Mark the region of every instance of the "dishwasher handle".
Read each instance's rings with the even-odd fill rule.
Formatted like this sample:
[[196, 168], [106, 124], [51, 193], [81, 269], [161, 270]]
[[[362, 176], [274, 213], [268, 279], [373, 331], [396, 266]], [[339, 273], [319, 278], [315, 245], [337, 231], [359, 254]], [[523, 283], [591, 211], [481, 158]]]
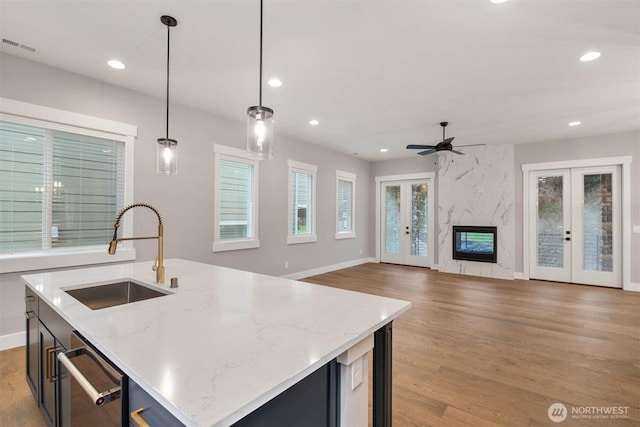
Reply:
[[74, 364], [71, 359], [81, 355], [86, 354], [99, 363], [95, 358], [95, 356], [86, 348], [79, 348], [70, 350], [64, 353], [62, 352], [57, 355], [58, 360], [65, 366], [70, 374], [78, 383], [96, 406], [101, 406], [106, 403], [119, 399], [121, 396], [121, 386], [117, 386], [111, 389], [101, 392], [99, 392]]

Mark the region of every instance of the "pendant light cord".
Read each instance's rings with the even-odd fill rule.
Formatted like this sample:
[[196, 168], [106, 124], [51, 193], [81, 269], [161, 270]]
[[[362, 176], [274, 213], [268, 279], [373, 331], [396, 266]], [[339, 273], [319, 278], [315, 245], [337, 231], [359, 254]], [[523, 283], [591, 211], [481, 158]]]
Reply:
[[260, 61], [259, 68], [259, 106], [262, 106], [262, 66], [263, 58], [262, 60], [263, 32], [263, 0], [260, 0], [260, 50], [259, 63]]
[[167, 25], [167, 79], [166, 92], [167, 90], [166, 103], [166, 139], [169, 139], [169, 79], [170, 49], [170, 27], [171, 26]]

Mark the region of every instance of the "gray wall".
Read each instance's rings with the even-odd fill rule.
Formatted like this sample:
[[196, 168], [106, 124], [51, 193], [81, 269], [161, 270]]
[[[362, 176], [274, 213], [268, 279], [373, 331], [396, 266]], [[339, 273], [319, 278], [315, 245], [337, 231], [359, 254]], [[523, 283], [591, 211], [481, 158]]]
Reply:
[[[179, 141], [179, 175], [172, 177], [160, 176], [155, 173], [156, 139], [164, 135], [165, 100], [153, 97], [2, 53], [0, 57], [0, 96], [30, 103], [127, 123], [138, 126], [138, 136], [135, 142], [134, 200], [147, 202], [158, 208], [163, 217], [165, 237], [165, 258], [176, 257], [273, 275], [284, 275], [356, 260], [373, 256], [373, 240], [370, 235], [370, 162], [331, 151], [319, 146], [277, 135], [274, 160], [260, 162], [259, 235], [261, 247], [257, 249], [213, 253], [213, 145], [217, 143], [244, 149], [246, 133], [243, 111], [237, 122], [179, 105], [172, 105], [170, 135]], [[287, 158], [317, 165], [317, 243], [287, 245]], [[356, 173], [356, 239], [335, 240], [335, 170]], [[22, 285], [17, 274], [0, 275], [0, 336], [23, 331]], [[155, 225], [143, 211], [135, 215], [134, 230], [135, 235], [154, 234]], [[156, 253], [156, 244], [152, 241], [135, 243], [138, 260], [152, 260]], [[283, 268], [286, 260], [290, 268]], [[110, 237], [105, 235], [105, 246]]]

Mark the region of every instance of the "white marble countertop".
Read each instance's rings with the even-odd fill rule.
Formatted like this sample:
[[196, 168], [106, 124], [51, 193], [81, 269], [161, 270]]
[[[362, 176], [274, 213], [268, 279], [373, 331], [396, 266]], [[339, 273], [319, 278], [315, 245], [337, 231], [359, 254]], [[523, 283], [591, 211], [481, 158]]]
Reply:
[[[228, 425], [242, 418], [397, 317], [411, 307], [408, 302], [177, 259], [166, 260], [166, 284], [156, 285], [150, 262], [106, 266], [28, 275], [22, 277], [35, 292], [131, 378], [185, 424], [203, 426]], [[173, 295], [93, 311], [63, 291], [89, 284], [103, 284], [124, 278], [132, 279], [170, 291]], [[179, 288], [169, 289], [170, 277], [179, 277]]]

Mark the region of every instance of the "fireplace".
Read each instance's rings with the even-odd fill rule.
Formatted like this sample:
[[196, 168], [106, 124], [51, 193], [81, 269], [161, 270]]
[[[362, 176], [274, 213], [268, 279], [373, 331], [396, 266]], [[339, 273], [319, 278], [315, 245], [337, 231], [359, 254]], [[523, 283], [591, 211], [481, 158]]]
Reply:
[[482, 262], [497, 263], [497, 227], [487, 226], [453, 226], [453, 259]]

